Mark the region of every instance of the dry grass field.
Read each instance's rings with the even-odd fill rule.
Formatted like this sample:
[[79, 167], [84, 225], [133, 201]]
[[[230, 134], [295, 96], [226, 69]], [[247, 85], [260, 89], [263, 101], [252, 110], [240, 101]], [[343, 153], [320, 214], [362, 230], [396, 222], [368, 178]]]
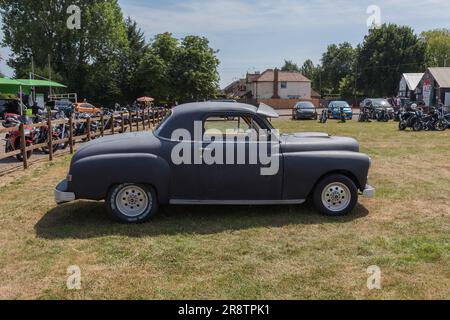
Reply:
[[[310, 205], [278, 207], [164, 207], [151, 223], [135, 226], [118, 225], [109, 220], [102, 203], [80, 202], [57, 207], [53, 203], [53, 188], [66, 175], [70, 157], [61, 158], [52, 163], [35, 165], [27, 171], [0, 178], [0, 299], [228, 299], [450, 299], [450, 132], [398, 132], [395, 122], [363, 124], [355, 122], [344, 124], [333, 122], [323, 125], [313, 122], [274, 121], [283, 132], [316, 131], [355, 137], [360, 141], [363, 150], [373, 158], [370, 181], [377, 189], [377, 199], [361, 199], [358, 208], [348, 217], [332, 218], [317, 215]], [[82, 290], [70, 291], [66, 289], [67, 267], [78, 264], [82, 273]], [[368, 291], [366, 269], [372, 265], [380, 266], [382, 273], [382, 290]]]

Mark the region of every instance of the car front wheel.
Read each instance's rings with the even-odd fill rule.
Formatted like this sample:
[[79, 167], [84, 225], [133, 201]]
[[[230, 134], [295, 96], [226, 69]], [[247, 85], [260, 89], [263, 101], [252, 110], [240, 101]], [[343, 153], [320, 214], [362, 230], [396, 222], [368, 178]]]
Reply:
[[145, 185], [128, 183], [130, 184], [123, 184], [112, 187], [107, 197], [106, 202], [108, 211], [113, 218], [118, 221], [124, 223], [140, 223], [148, 221], [158, 210], [158, 202], [155, 191], [150, 187]]
[[358, 191], [354, 181], [343, 175], [330, 175], [319, 182], [314, 192], [313, 198], [316, 209], [323, 214], [330, 216], [341, 216], [350, 213], [355, 207], [358, 201]]

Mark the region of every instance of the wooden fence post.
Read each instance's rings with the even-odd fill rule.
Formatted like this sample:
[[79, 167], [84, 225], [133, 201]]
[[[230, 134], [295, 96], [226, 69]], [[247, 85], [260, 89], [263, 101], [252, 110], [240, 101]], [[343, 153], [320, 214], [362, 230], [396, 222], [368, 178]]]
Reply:
[[131, 112], [130, 111], [129, 116], [130, 128], [130, 132], [134, 131], [133, 130], [133, 117]]
[[73, 116], [71, 115], [69, 119], [69, 142], [70, 154], [72, 154], [74, 153], [74, 149], [73, 132]]
[[87, 125], [86, 124], [87, 131], [87, 141], [90, 141], [91, 139], [91, 121], [90, 117], [88, 118], [87, 119], [87, 123], [86, 121]]
[[125, 113], [121, 112], [121, 125], [122, 133], [125, 133], [125, 124], [124, 120], [125, 122], [124, 114]]
[[139, 127], [140, 129], [139, 124], [139, 109], [136, 114], [136, 122], [137, 132], [139, 132]]
[[47, 124], [48, 130], [48, 141], [49, 157], [49, 161], [53, 161], [53, 130], [52, 123], [51, 114], [48, 114]]
[[105, 125], [104, 118], [104, 112], [102, 112], [100, 116], [101, 128], [101, 137], [104, 137], [104, 129]]
[[156, 123], [155, 122], [155, 111], [153, 108], [152, 113], [152, 123], [153, 127], [154, 127]]
[[21, 152], [23, 160], [23, 165], [24, 169], [27, 169], [28, 167], [28, 163], [26, 147], [25, 130], [24, 125], [25, 124], [21, 123], [19, 128], [20, 134], [20, 140]]
[[145, 131], [145, 110], [146, 109], [142, 110], [142, 121], [143, 131]]
[[111, 120], [110, 118], [111, 122], [111, 134], [114, 135], [115, 133], [115, 128], [114, 124], [115, 126], [114, 119], [114, 113], [111, 114]]
[[152, 115], [149, 113], [153, 110], [150, 108], [148, 108], [148, 126], [151, 130], [152, 126]]

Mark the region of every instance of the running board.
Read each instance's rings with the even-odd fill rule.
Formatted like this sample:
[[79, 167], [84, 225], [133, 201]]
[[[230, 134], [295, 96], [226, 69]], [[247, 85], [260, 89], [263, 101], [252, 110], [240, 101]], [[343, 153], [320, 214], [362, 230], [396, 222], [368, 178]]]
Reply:
[[297, 205], [302, 204], [306, 202], [306, 200], [191, 200], [173, 199], [168, 202], [172, 205]]

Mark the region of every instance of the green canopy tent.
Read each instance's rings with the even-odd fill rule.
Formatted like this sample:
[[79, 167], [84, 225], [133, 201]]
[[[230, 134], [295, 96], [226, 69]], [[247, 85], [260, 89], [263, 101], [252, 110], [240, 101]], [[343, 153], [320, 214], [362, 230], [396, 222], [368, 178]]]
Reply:
[[[22, 100], [22, 96], [24, 92], [24, 87], [27, 94], [31, 93], [30, 92], [31, 87], [39, 87], [62, 88], [66, 88], [68, 87], [57, 82], [45, 80], [25, 79], [18, 79], [0, 78], [0, 92], [3, 93], [17, 94], [18, 91], [20, 94], [20, 99], [21, 105], [23, 104]], [[22, 111], [23, 114], [23, 110]]]
[[23, 79], [16, 80], [23, 84], [21, 85], [32, 87], [47, 87], [62, 88], [66, 88], [68, 87], [64, 85], [57, 82], [45, 80]]

